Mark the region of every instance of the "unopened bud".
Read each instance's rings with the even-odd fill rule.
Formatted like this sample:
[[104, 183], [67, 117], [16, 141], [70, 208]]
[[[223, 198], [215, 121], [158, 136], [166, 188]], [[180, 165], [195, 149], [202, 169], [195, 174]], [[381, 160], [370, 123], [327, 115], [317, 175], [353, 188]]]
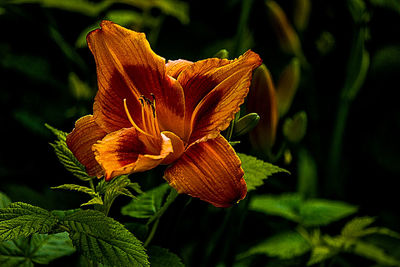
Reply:
[[294, 118], [287, 118], [284, 123], [283, 126], [283, 134], [289, 142], [296, 143], [300, 142], [302, 140], [306, 133], [307, 125], [307, 117], [306, 112], [302, 111], [297, 113], [292, 117]]
[[270, 73], [263, 63], [260, 67], [255, 70], [247, 100], [247, 111], [257, 113], [260, 117], [259, 123], [250, 133], [250, 140], [254, 148], [259, 151], [268, 154], [275, 142], [276, 132], [278, 120], [277, 104], [276, 100], [275, 89]]
[[260, 119], [260, 116], [256, 113], [250, 113], [237, 120], [235, 124], [234, 125], [233, 133], [233, 137], [235, 137], [243, 135], [249, 132], [256, 127]]
[[284, 52], [298, 56], [302, 55], [302, 52], [300, 40], [297, 34], [290, 23], [285, 13], [282, 9], [276, 2], [271, 0], [267, 0], [266, 3], [269, 12], [269, 16], [273, 27], [276, 33], [281, 47]]
[[225, 49], [221, 49], [221, 50], [217, 52], [214, 56], [216, 58], [224, 59], [228, 59], [229, 57], [229, 52]]
[[304, 31], [306, 28], [308, 24], [310, 14], [311, 6], [311, 1], [309, 0], [295, 0], [294, 3], [294, 8], [293, 19], [295, 27], [300, 31]]
[[297, 58], [293, 58], [291, 62], [284, 68], [277, 83], [276, 90], [278, 109], [280, 117], [284, 116], [290, 108], [294, 97], [298, 88], [300, 80], [300, 63]]

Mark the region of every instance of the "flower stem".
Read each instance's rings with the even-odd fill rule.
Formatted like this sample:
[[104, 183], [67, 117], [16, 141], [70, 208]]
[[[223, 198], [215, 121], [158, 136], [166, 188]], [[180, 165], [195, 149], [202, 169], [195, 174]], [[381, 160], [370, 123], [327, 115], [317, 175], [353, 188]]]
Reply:
[[151, 231], [144, 243], [144, 247], [147, 247], [154, 237], [154, 236], [159, 224], [160, 218], [158, 218], [154, 223], [152, 227]]
[[251, 10], [253, 0], [243, 0], [242, 3], [241, 12], [238, 26], [237, 31], [237, 33], [235, 45], [233, 49], [233, 53], [234, 57], [236, 57], [240, 55], [243, 49], [246, 49], [246, 47], [243, 47], [243, 43], [244, 37], [246, 33], [246, 29], [250, 12]]

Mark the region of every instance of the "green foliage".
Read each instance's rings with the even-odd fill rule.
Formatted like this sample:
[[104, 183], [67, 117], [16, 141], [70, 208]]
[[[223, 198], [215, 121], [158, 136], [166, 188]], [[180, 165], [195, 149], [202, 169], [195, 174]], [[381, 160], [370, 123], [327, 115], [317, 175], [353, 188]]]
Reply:
[[301, 223], [305, 226], [321, 226], [330, 224], [330, 223], [341, 219], [353, 214], [357, 211], [357, 207], [343, 202], [338, 201], [334, 201], [322, 199], [311, 199], [313, 200], [308, 200], [302, 203], [299, 210], [299, 214], [302, 219]]
[[0, 208], [6, 208], [11, 202], [11, 201], [8, 197], [8, 196], [1, 192], [0, 193]]
[[238, 258], [242, 258], [256, 254], [265, 254], [271, 257], [278, 257], [282, 259], [289, 259], [294, 257], [299, 256], [305, 253], [311, 249], [309, 242], [305, 239], [298, 232], [292, 231], [289, 231], [280, 233], [269, 238], [257, 245], [253, 247], [248, 251], [238, 256]]
[[148, 250], [149, 259], [151, 267], [166, 267], [164, 266], [173, 267], [184, 267], [184, 265], [179, 257], [175, 254], [164, 248], [156, 246], [150, 246]]
[[98, 195], [95, 190], [92, 189], [88, 187], [84, 186], [82, 186], [74, 184], [64, 184], [59, 186], [53, 187], [50, 188], [55, 189], [62, 189], [74, 191], [85, 193], [93, 197]]
[[6, 208], [0, 209], [0, 241], [13, 240], [22, 237], [27, 237], [34, 233], [47, 233], [51, 231], [58, 221], [56, 217], [46, 210], [24, 203], [20, 202], [16, 202], [11, 204]]
[[373, 5], [384, 7], [390, 9], [388, 10], [393, 10], [400, 14], [400, 2], [396, 0], [370, 0], [370, 3]]
[[61, 233], [48, 235], [49, 234], [34, 234], [29, 238], [19, 238], [11, 241], [11, 240], [0, 243], [0, 265], [9, 267], [16, 266], [32, 266], [36, 263], [41, 264], [48, 264], [53, 260], [68, 255], [72, 254], [75, 250], [66, 232]]
[[354, 206], [343, 202], [320, 199], [315, 199], [305, 200], [300, 195], [294, 194], [285, 194], [280, 196], [266, 195], [259, 195], [252, 198], [250, 205], [250, 209], [266, 213], [266, 214], [280, 216], [299, 223], [307, 227], [323, 226], [355, 213], [358, 209]]
[[256, 127], [260, 119], [260, 116], [256, 113], [250, 113], [246, 115], [237, 120], [234, 125], [233, 132], [233, 137], [235, 137], [243, 135], [249, 132], [254, 128]]
[[64, 217], [64, 220], [60, 223], [67, 228], [74, 245], [84, 256], [93, 261], [112, 266], [149, 266], [146, 254], [141, 242], [121, 224], [111, 218], [105, 216], [102, 212], [91, 210], [80, 210]]
[[108, 7], [112, 2], [110, 1], [102, 1], [98, 3], [95, 3], [91, 1], [83, 0], [70, 0], [66, 1], [52, 0], [12, 0], [8, 3], [16, 4], [33, 3], [42, 5], [43, 7], [52, 8], [56, 8], [79, 13], [89, 16], [96, 16], [102, 11]]
[[143, 193], [136, 199], [132, 201], [121, 209], [121, 213], [124, 215], [130, 216], [134, 218], [149, 219], [156, 215], [162, 208], [162, 204], [164, 200], [166, 195], [173, 190], [168, 184], [165, 183], [153, 189]]
[[383, 249], [376, 246], [372, 244], [360, 241], [357, 241], [354, 246], [353, 253], [363, 257], [367, 258], [376, 262], [383, 265], [390, 266], [400, 266], [400, 260], [397, 259], [387, 254]]
[[270, 163], [265, 162], [256, 158], [255, 157], [240, 153], [237, 153], [242, 163], [242, 167], [245, 173], [244, 178], [247, 184], [248, 191], [254, 190], [259, 186], [263, 185], [265, 179], [266, 179], [273, 174], [281, 172], [289, 173], [288, 171], [274, 165]]
[[297, 192], [305, 198], [311, 198], [316, 196], [317, 190], [318, 173], [317, 172], [317, 165], [314, 159], [307, 150], [301, 149], [298, 153], [298, 157], [297, 168], [298, 172], [297, 174], [298, 178], [297, 187]]
[[50, 144], [53, 148], [59, 160], [64, 167], [74, 175], [81, 180], [86, 181], [92, 180], [94, 177], [89, 176], [86, 172], [85, 167], [80, 163], [69, 149], [66, 143], [66, 139], [67, 133], [61, 131], [54, 128], [47, 124], [46, 123], [46, 127], [51, 130], [58, 140], [51, 144]]

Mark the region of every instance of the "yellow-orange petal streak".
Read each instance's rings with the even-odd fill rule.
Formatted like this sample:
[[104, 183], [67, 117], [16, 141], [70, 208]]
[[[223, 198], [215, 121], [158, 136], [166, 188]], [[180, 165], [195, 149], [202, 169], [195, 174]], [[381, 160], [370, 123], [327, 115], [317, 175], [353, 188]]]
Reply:
[[95, 159], [94, 154], [92, 150], [92, 145], [103, 138], [107, 134], [94, 120], [93, 115], [88, 115], [81, 118], [75, 123], [75, 127], [71, 133], [67, 135], [66, 142], [68, 147], [81, 164], [85, 166], [86, 170], [89, 175], [94, 176], [101, 177], [103, 173], [102, 169]]
[[214, 73], [210, 73], [210, 79], [218, 81], [218, 83], [198, 104], [192, 115], [190, 127], [192, 130], [191, 135], [189, 140], [189, 144], [199, 139], [205, 140], [210, 138], [214, 138], [221, 131], [227, 128], [235, 113], [239, 111], [241, 105], [244, 101], [250, 86], [252, 75], [252, 71], [261, 64], [261, 59], [257, 54], [251, 51], [248, 51], [232, 63], [215, 70]]
[[235, 152], [226, 139], [220, 135], [214, 139], [211, 139], [205, 142], [197, 143], [189, 147], [185, 152], [180, 159], [166, 170], [164, 176], [168, 183], [180, 193], [186, 193], [193, 197], [197, 197], [218, 207], [228, 207], [236, 203], [245, 197], [247, 192], [246, 184], [243, 178], [244, 173], [241, 167], [241, 163]]
[[[128, 108], [131, 114], [140, 114], [142, 108], [139, 99], [142, 95], [150, 99], [153, 93], [157, 100], [157, 111], [165, 129], [160, 129], [176, 132], [174, 126], [183, 124], [184, 112], [184, 100], [183, 89], [176, 80], [166, 74], [165, 59], [155, 54], [152, 50], [144, 34], [132, 31], [124, 28], [109, 21], [103, 21], [100, 29], [93, 31], [87, 36], [88, 45], [94, 56], [96, 62], [99, 91], [96, 96], [94, 106], [94, 115], [98, 124], [110, 132], [130, 127], [123, 104], [123, 99], [127, 99]], [[143, 129], [141, 121], [137, 121], [137, 126]]]
[[159, 146], [158, 151], [154, 151], [154, 139], [153, 143], [148, 141], [149, 137], [141, 134], [134, 128], [125, 128], [109, 134], [97, 143], [93, 145], [93, 150], [97, 161], [104, 170], [106, 181], [120, 175], [149, 170], [159, 165], [173, 150], [171, 140], [163, 134], [160, 135], [159, 140]]

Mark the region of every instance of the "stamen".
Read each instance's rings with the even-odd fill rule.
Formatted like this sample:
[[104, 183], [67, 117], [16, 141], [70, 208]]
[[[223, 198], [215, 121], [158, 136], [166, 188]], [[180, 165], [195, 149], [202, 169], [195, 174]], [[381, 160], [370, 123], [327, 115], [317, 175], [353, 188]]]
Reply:
[[[134, 128], [143, 134], [144, 134], [151, 137], [151, 135], [145, 132], [136, 125], [130, 114], [126, 103], [126, 99], [123, 99], [125, 112], [126, 112], [128, 119]], [[143, 113], [143, 109], [142, 107], [142, 111]], [[144, 122], [143, 120], [143, 124], [145, 124]]]

